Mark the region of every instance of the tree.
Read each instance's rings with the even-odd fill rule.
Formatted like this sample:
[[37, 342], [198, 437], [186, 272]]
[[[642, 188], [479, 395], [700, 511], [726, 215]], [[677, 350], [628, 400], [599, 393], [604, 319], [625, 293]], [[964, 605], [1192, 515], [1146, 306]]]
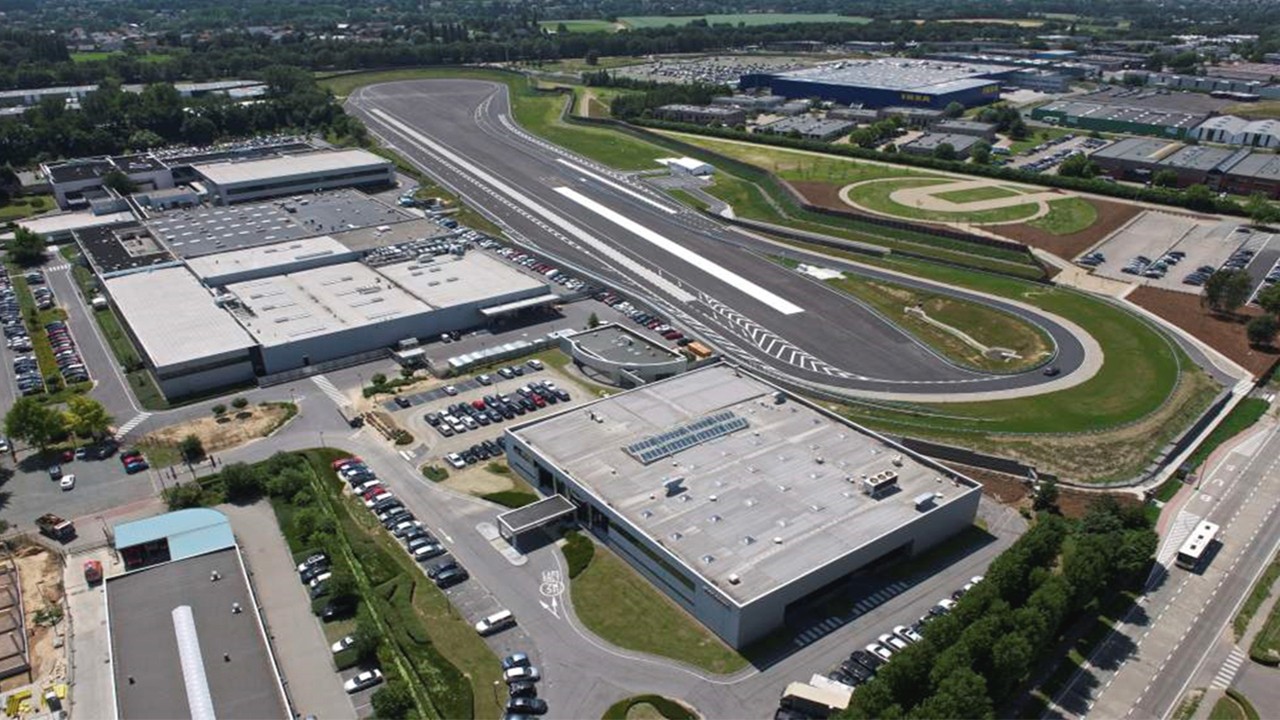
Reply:
[[286, 498], [291, 498], [309, 485], [308, 476], [300, 470], [291, 468], [269, 475], [266, 484], [267, 492], [275, 497]]
[[375, 661], [382, 638], [375, 623], [367, 615], [362, 615], [358, 618], [355, 628], [351, 634], [352, 640], [351, 649], [361, 661]]
[[376, 717], [397, 720], [408, 717], [415, 706], [412, 694], [403, 682], [391, 681], [372, 694], [371, 701]]
[[36, 447], [42, 452], [65, 432], [63, 417], [58, 411], [47, 407], [33, 398], [19, 398], [5, 415], [5, 431], [8, 436], [20, 439]]
[[592, 312], [589, 316], [587, 322], [588, 328], [596, 328], [601, 324], [599, 318], [595, 312]]
[[952, 144], [944, 142], [938, 145], [933, 152], [933, 158], [945, 161], [952, 161], [956, 160], [957, 156], [956, 150]]
[[1280, 315], [1280, 284], [1272, 284], [1264, 287], [1258, 294], [1256, 298], [1257, 304], [1270, 314], [1275, 315]]
[[358, 590], [355, 580], [349, 572], [339, 570], [335, 570], [327, 584], [332, 600], [336, 602], [347, 602], [352, 599], [356, 598]]
[[1270, 347], [1280, 329], [1280, 324], [1273, 315], [1264, 315], [1252, 319], [1246, 326], [1247, 337], [1251, 345], [1258, 347]]
[[1269, 200], [1263, 193], [1255, 193], [1245, 202], [1244, 209], [1248, 214], [1253, 224], [1263, 226], [1280, 221], [1280, 206]]
[[1037, 487], [1033, 500], [1033, 509], [1038, 512], [1043, 511], [1054, 512], [1058, 512], [1058, 508], [1057, 504], [1059, 496], [1059, 490], [1055, 479], [1049, 479], [1040, 482]]
[[1153, 175], [1151, 181], [1154, 186], [1158, 187], [1173, 188], [1178, 186], [1178, 176], [1175, 171], [1166, 168], [1158, 171]]
[[1213, 191], [1206, 186], [1197, 184], [1190, 186], [1183, 191], [1183, 196], [1187, 207], [1193, 209], [1208, 211], [1213, 209], [1215, 204], [1215, 197]]
[[232, 407], [238, 411], [243, 411], [248, 406], [249, 402], [245, 397], [240, 396], [233, 399], [231, 403]]
[[189, 434], [179, 442], [178, 449], [184, 460], [191, 463], [201, 459], [205, 456], [205, 450], [201, 440], [196, 434]]
[[260, 497], [263, 491], [263, 480], [255, 469], [243, 463], [232, 463], [224, 467], [219, 474], [223, 484], [227, 500], [233, 502], [241, 502], [250, 501]]
[[1252, 279], [1248, 272], [1242, 269], [1238, 270], [1231, 270], [1223, 269], [1215, 272], [1206, 280], [1202, 297], [1202, 302], [1215, 312], [1232, 313], [1246, 302], [1252, 290]]
[[206, 145], [212, 143], [218, 134], [218, 129], [212, 120], [202, 115], [192, 115], [187, 117], [182, 121], [179, 132], [183, 140], [194, 145]]
[[599, 51], [592, 49], [587, 51], [584, 58], [585, 64], [589, 66], [594, 66], [598, 65], [599, 59]]
[[944, 115], [949, 118], [957, 118], [963, 115], [965, 111], [965, 106], [958, 102], [952, 101], [944, 108]]
[[164, 138], [152, 130], [142, 129], [131, 134], [127, 142], [127, 147], [131, 150], [142, 152], [149, 149], [163, 146], [167, 143]]
[[8, 244], [8, 254], [16, 263], [26, 266], [36, 265], [44, 261], [46, 257], [46, 243], [40, 235], [23, 227], [19, 227], [15, 230], [13, 239]]
[[1085, 154], [1076, 154], [1067, 158], [1059, 165], [1058, 174], [1065, 177], [1092, 178], [1096, 176], [1098, 172], [1098, 166], [1093, 162]]
[[985, 141], [980, 141], [975, 143], [971, 150], [971, 156], [973, 163], [981, 165], [989, 164], [991, 159], [991, 145]]
[[220, 419], [226, 412], [227, 410], [226, 406], [222, 404], [216, 404], [210, 409], [215, 417]]
[[98, 439], [107, 433], [114, 419], [106, 410], [102, 403], [90, 397], [83, 395], [74, 395], [68, 399], [64, 419], [67, 429], [78, 437]]
[[136, 185], [125, 173], [119, 170], [111, 170], [103, 176], [103, 185], [113, 190], [122, 195], [126, 195], [131, 194], [136, 191]]

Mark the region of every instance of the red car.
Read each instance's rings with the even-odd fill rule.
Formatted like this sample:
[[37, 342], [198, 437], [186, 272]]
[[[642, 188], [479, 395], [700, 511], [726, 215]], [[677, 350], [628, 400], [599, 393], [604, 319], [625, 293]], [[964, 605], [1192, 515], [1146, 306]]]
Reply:
[[131, 450], [122, 454], [119, 459], [122, 465], [127, 466], [131, 463], [142, 461], [145, 461], [142, 453], [137, 450]]
[[375, 496], [387, 492], [383, 486], [377, 485], [362, 494], [363, 499], [368, 500], [373, 498]]
[[546, 400], [541, 396], [535, 393], [531, 394], [529, 399], [538, 407], [541, 408], [546, 406]]
[[331, 465], [332, 469], [336, 471], [345, 465], [364, 462], [358, 457], [352, 456], [343, 458], [333, 461]]
[[478, 410], [482, 410], [486, 409], [486, 402], [482, 399], [478, 399], [471, 402], [471, 406]]

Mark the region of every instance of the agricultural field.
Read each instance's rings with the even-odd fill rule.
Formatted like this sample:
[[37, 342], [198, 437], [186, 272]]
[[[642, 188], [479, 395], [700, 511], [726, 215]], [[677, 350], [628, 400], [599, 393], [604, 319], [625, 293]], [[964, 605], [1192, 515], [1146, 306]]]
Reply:
[[560, 25], [565, 25], [565, 32], [576, 33], [615, 32], [621, 28], [620, 24], [600, 19], [577, 19], [573, 20], [543, 21], [539, 24], [546, 30], [557, 31]]

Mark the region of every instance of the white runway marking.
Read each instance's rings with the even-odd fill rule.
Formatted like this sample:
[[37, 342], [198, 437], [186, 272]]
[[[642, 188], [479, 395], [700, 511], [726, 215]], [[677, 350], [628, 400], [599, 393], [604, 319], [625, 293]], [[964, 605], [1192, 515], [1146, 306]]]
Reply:
[[665, 213], [674, 215], [678, 212], [634, 190], [625, 187], [600, 175], [562, 158], [556, 158], [557, 162], [561, 163], [578, 172], [648, 204]]
[[790, 315], [803, 312], [802, 308], [726, 268], [653, 231], [568, 187], [554, 188], [558, 193], [647, 241], [657, 247], [745, 293], [785, 315]]

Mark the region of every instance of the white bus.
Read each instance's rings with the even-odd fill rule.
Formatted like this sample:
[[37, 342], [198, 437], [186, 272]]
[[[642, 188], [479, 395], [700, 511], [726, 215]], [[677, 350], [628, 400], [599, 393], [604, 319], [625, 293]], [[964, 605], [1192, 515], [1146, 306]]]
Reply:
[[1201, 521], [1180, 548], [1176, 556], [1176, 564], [1184, 569], [1193, 570], [1199, 566], [1205, 555], [1208, 548], [1214, 540], [1219, 530], [1219, 526], [1211, 522]]

